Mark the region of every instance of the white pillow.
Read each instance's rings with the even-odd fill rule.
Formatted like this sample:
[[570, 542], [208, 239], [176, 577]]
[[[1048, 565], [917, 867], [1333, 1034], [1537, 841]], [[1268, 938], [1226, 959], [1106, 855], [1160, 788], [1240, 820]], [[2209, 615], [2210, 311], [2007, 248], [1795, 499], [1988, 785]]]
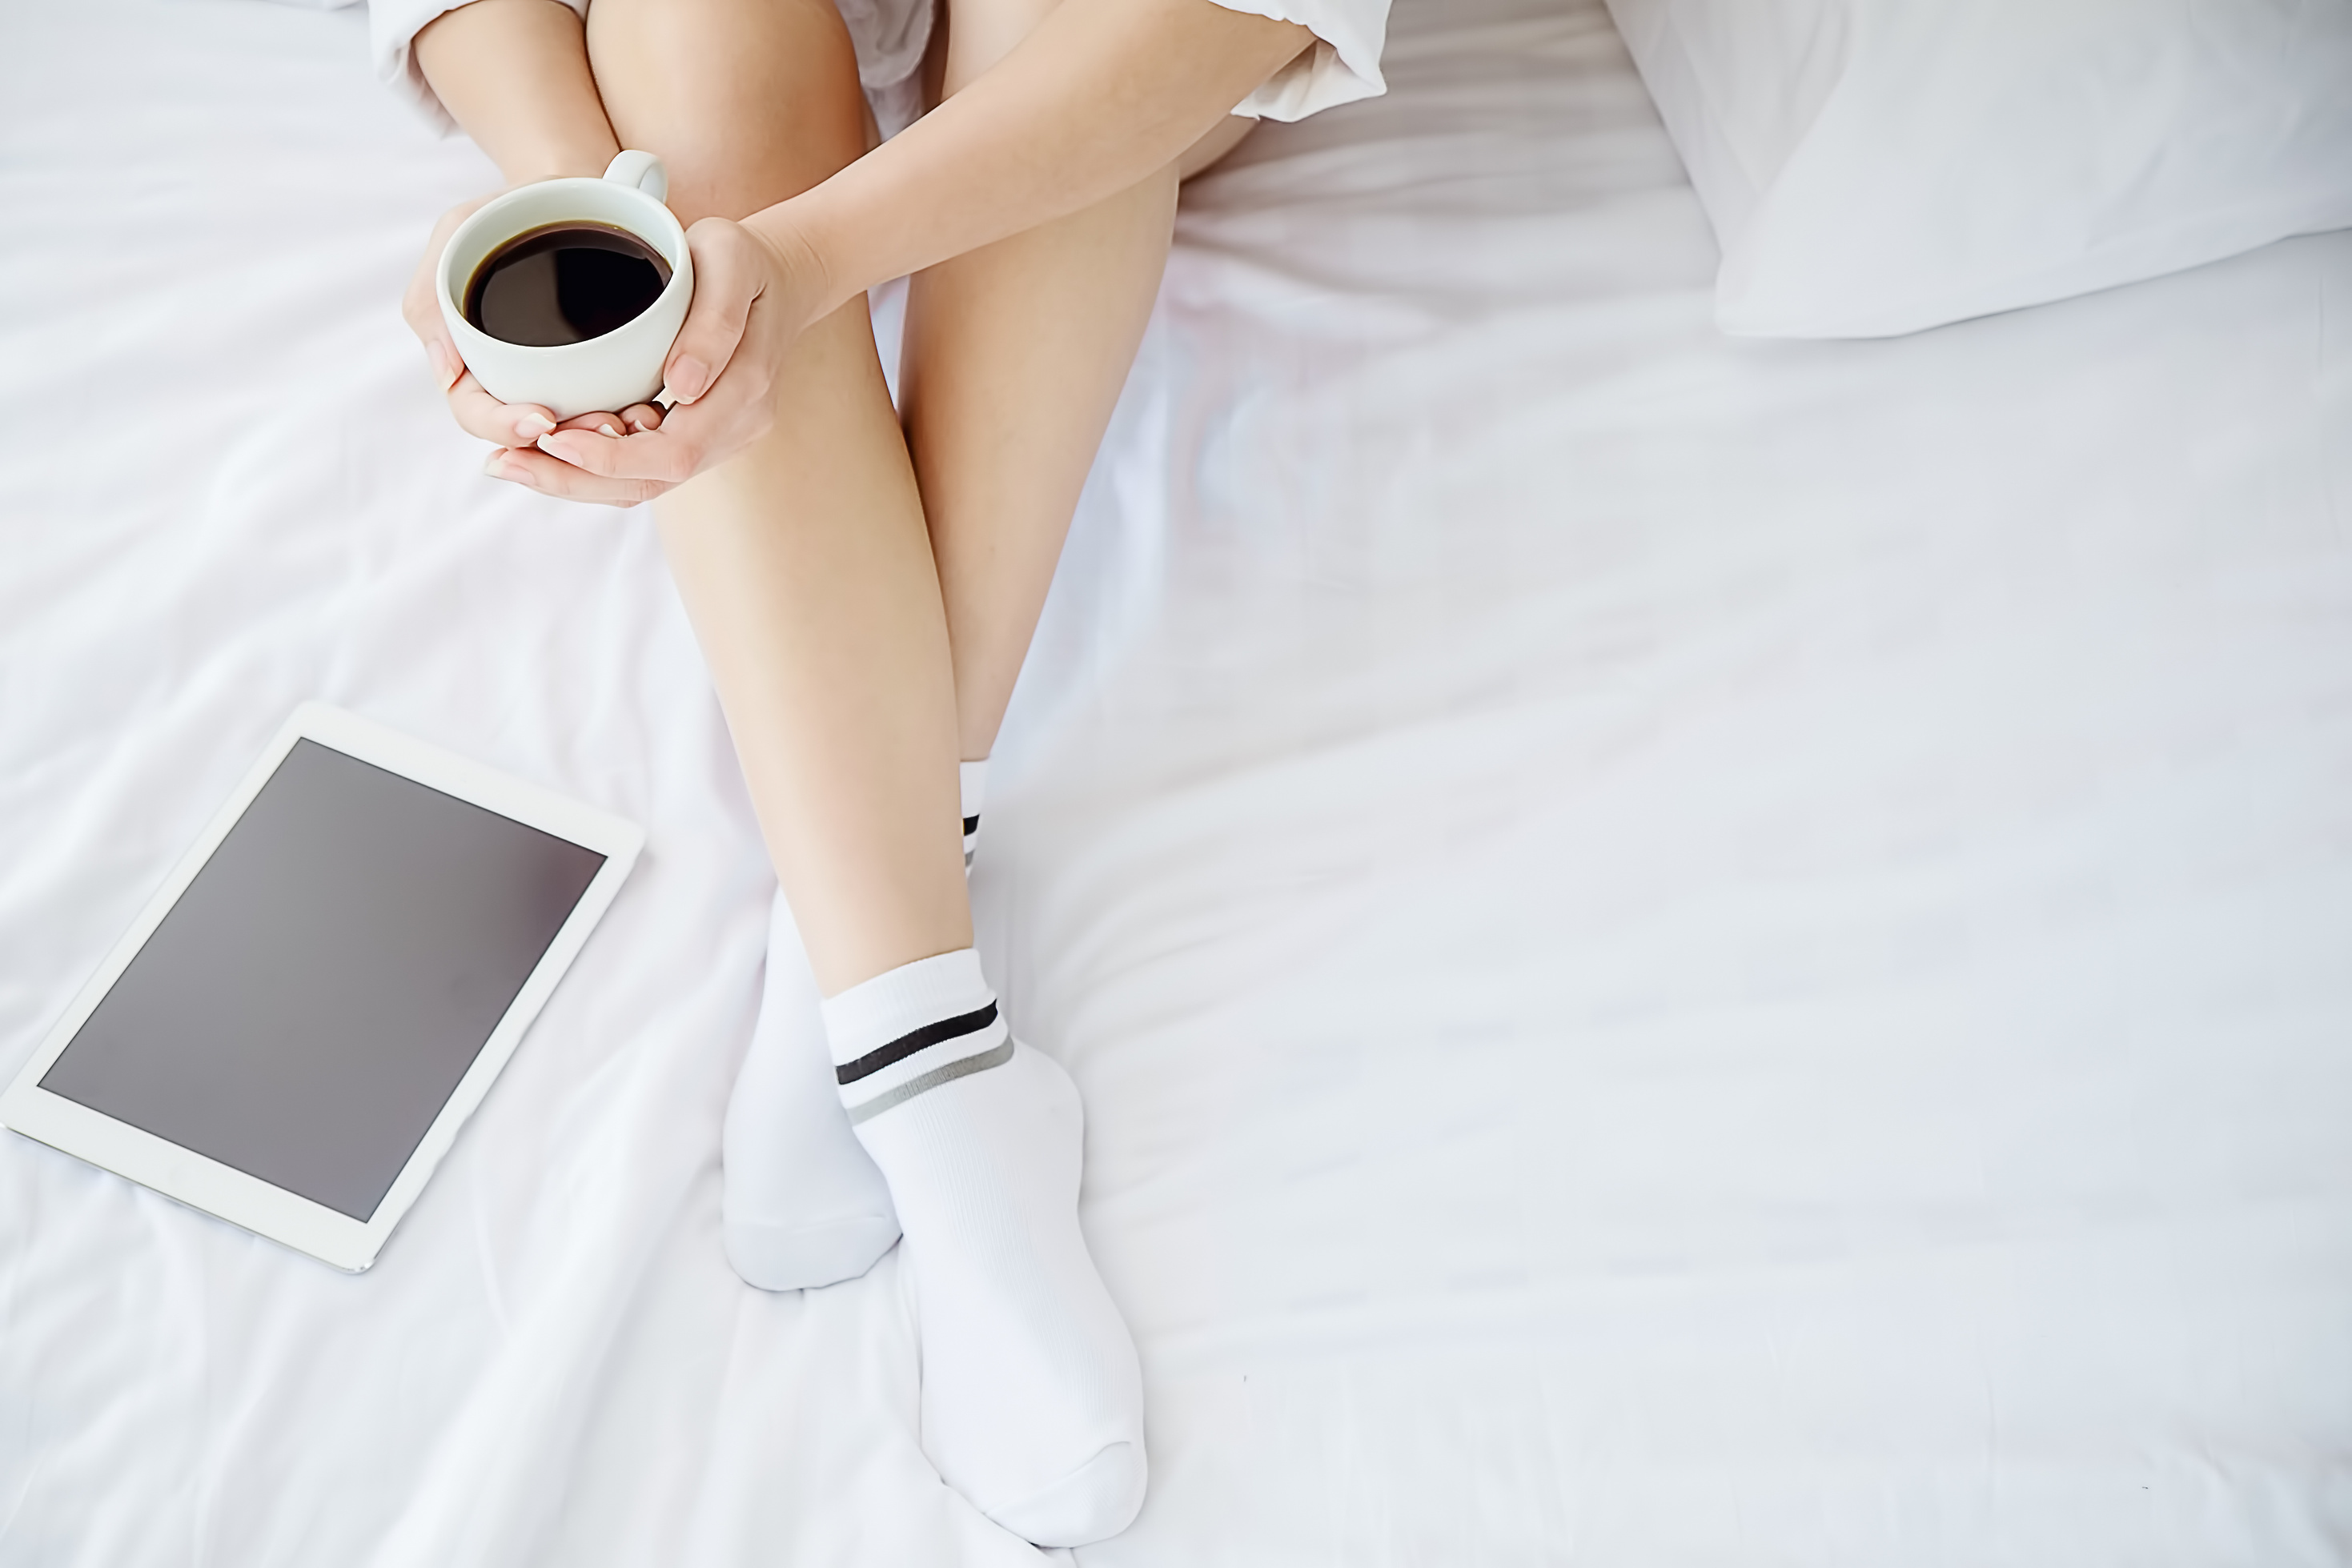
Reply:
[[2300, 233], [2352, 225], [2352, 0], [1607, 0], [1722, 243], [1717, 318], [1727, 333], [1774, 337], [1867, 337], [1896, 334], [2179, 270]]

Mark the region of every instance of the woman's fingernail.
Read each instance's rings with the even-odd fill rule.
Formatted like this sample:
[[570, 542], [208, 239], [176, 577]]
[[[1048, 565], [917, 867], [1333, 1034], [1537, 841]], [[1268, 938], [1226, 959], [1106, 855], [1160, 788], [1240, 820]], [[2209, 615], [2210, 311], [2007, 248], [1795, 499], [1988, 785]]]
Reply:
[[534, 444], [538, 449], [562, 461], [571, 461], [566, 455], [552, 444], [553, 435], [542, 435]]
[[526, 413], [516, 420], [517, 432], [526, 443], [533, 442], [555, 429], [553, 423], [535, 413]]
[[485, 463], [484, 471], [488, 476], [502, 478], [507, 477], [507, 457], [504, 449], [494, 452]]
[[603, 423], [597, 426], [600, 434], [609, 437], [617, 437], [624, 434], [621, 430], [609, 423]]
[[689, 356], [682, 357], [674, 362], [667, 384], [680, 402], [691, 402], [705, 391], [709, 373], [707, 367], [698, 360]]
[[437, 340], [427, 343], [428, 356], [442, 389], [445, 392], [459, 375], [452, 361], [452, 357], [446, 346]]

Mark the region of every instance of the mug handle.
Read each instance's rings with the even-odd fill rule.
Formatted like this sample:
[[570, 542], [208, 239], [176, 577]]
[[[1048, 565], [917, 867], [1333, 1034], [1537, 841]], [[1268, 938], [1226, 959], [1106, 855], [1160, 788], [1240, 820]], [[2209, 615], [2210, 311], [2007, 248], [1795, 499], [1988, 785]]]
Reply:
[[624, 150], [611, 162], [602, 177], [636, 189], [658, 201], [665, 201], [667, 194], [667, 178], [664, 165], [659, 156], [646, 152]]

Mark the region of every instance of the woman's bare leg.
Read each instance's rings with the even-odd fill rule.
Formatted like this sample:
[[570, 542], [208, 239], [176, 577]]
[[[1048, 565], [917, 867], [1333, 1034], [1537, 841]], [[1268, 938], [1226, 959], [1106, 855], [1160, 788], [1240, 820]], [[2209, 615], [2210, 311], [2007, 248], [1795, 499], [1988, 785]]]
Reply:
[[[1079, 1545], [1121, 1529], [1139, 1506], [1145, 1479], [1139, 1368], [1130, 1337], [1093, 1266], [1076, 1218], [1083, 1125], [1076, 1091], [1056, 1063], [1011, 1039], [971, 947], [957, 824], [955, 706], [947, 627], [916, 486], [860, 302], [806, 333], [781, 373], [774, 433], [660, 503], [663, 541], [716, 681], [776, 865], [804, 933], [821, 989], [839, 1120], [887, 1177], [919, 1303], [922, 1444], [944, 1479], [1000, 1523], [1043, 1545]], [[594, 0], [587, 31], [601, 92], [619, 140], [665, 155], [681, 215], [747, 212], [801, 190], [862, 150], [865, 123], [845, 36], [829, 0]]]
[[[1238, 121], [1211, 136], [1194, 155], [1105, 203], [924, 271], [911, 284], [904, 360], [903, 417], [929, 526], [952, 647], [960, 755], [972, 760], [988, 756], [1035, 627], [1076, 500], [1148, 321], [1169, 251], [1179, 178], [1234, 145], [1250, 122]], [[950, 94], [993, 64], [1053, 7], [1053, 0], [952, 0], [942, 85]]]
[[[778, 380], [776, 425], [761, 442], [656, 505], [668, 561], [710, 666], [776, 871], [797, 916], [819, 986], [828, 995], [913, 960], [971, 944], [957, 821], [955, 717], [947, 630], [919, 498], [860, 299], [806, 331]], [[867, 118], [849, 41], [832, 0], [593, 0], [586, 32], [598, 87], [621, 143], [658, 152], [668, 165], [671, 205], [687, 224], [705, 214], [741, 216], [813, 185], [865, 151]]]

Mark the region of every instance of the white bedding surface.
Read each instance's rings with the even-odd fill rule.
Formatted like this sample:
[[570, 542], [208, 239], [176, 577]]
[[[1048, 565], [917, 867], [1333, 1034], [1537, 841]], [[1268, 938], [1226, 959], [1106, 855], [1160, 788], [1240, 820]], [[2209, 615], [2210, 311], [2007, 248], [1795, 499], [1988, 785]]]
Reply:
[[[1145, 1353], [1155, 1486], [1139, 1523], [1081, 1559], [1105, 1564], [2299, 1564], [2352, 1559], [2352, 237], [2303, 239], [2179, 277], [1890, 343], [1730, 344], [1710, 329], [1708, 230], [1597, 0], [1402, 5], [1385, 99], [1262, 132], [1190, 198], [1160, 312], [1085, 506], [996, 768], [975, 885], [986, 958], [1024, 1036], [1069, 1063], [1088, 1100], [1087, 1228]], [[320, 696], [639, 819], [650, 839], [635, 877], [373, 1274], [349, 1279], [13, 1136], [0, 1139], [0, 1565], [1015, 1563], [1034, 1558], [937, 1485], [913, 1440], [915, 1354], [896, 1267], [801, 1300], [740, 1287], [718, 1250], [718, 1120], [755, 1000], [769, 881], [708, 685], [642, 516], [572, 510], [488, 482], [434, 399], [394, 303], [432, 214], [490, 179], [468, 145], [436, 141], [367, 79], [360, 19], [222, 0], [0, 8], [0, 1071], [14, 1070], [290, 706]]]

